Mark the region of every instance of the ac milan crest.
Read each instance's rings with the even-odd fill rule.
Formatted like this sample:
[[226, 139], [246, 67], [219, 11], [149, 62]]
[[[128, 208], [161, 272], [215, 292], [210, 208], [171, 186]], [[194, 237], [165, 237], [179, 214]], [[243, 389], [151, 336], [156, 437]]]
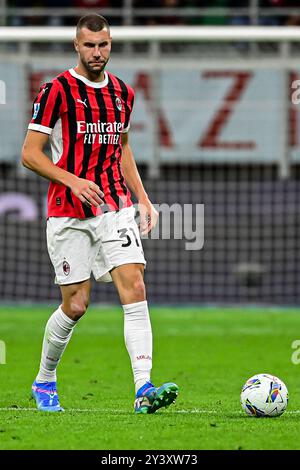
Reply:
[[120, 112], [122, 109], [122, 102], [120, 98], [118, 97], [116, 97], [115, 102], [118, 109]]
[[65, 260], [63, 262], [63, 271], [66, 276], [68, 276], [70, 272], [70, 267], [69, 263]]

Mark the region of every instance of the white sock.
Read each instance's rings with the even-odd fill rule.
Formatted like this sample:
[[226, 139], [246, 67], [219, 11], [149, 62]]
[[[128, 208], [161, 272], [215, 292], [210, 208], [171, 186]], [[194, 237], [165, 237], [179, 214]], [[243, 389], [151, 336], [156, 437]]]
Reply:
[[70, 319], [62, 310], [60, 306], [52, 315], [49, 319], [46, 326], [43, 342], [42, 353], [39, 372], [36, 378], [36, 382], [40, 383], [56, 381], [56, 369], [62, 355], [72, 335], [73, 329], [77, 322]]
[[136, 391], [148, 381], [150, 381], [150, 375], [152, 367], [152, 332], [148, 309], [147, 301], [144, 301], [135, 303], [123, 305], [124, 314], [124, 332], [125, 342], [131, 361], [134, 378], [135, 390]]

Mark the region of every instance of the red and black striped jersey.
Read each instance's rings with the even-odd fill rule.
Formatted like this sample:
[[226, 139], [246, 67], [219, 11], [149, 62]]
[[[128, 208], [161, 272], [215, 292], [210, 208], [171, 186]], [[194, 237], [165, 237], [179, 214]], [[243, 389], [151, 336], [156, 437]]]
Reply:
[[48, 217], [54, 216], [84, 218], [99, 215], [107, 211], [118, 210], [132, 205], [130, 192], [126, 186], [121, 167], [122, 145], [122, 134], [128, 131], [130, 124], [130, 117], [134, 100], [134, 93], [133, 89], [111, 73], [105, 72], [104, 82], [92, 82], [70, 69], [42, 86], [38, 95], [34, 102], [32, 119], [28, 127], [29, 129], [49, 134], [53, 163], [59, 167], [72, 173], [79, 177], [94, 181], [103, 190], [105, 205], [98, 207], [86, 207], [66, 186], [50, 181], [48, 196]]

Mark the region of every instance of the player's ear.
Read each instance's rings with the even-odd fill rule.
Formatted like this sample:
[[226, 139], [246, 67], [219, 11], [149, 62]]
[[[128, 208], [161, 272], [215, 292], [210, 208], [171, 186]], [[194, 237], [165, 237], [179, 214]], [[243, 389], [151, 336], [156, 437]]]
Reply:
[[79, 48], [78, 42], [76, 37], [74, 40], [74, 47], [77, 52], [78, 52]]

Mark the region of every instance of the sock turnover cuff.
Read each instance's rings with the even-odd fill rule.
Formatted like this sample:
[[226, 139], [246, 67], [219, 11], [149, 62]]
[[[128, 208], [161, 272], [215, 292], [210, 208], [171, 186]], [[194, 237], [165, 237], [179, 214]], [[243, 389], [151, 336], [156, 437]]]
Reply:
[[146, 308], [148, 304], [147, 300], [143, 300], [145, 301], [142, 301], [134, 303], [122, 305], [125, 314], [126, 313], [130, 313], [136, 309], [142, 308]]

